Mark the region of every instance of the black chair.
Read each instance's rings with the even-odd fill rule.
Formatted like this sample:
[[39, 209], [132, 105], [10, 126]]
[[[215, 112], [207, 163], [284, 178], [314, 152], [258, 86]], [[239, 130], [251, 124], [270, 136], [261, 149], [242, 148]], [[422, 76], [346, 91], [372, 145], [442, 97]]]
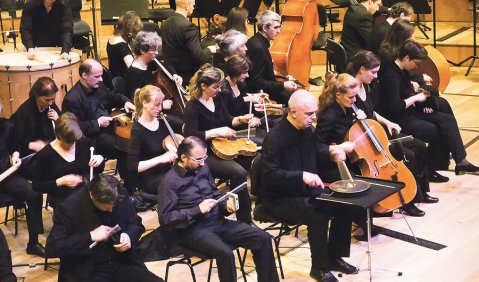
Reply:
[[342, 73], [346, 72], [347, 60], [347, 54], [343, 46], [333, 40], [329, 39], [327, 39], [327, 48], [326, 46], [328, 64], [327, 65], [327, 71], [333, 71], [333, 65], [334, 67], [334, 71], [338, 73]]
[[126, 96], [127, 94], [127, 87], [126, 83], [125, 78], [121, 76], [117, 76], [112, 79], [112, 86], [113, 84], [112, 92], [122, 94]]
[[300, 224], [296, 224], [288, 222], [283, 221], [276, 218], [272, 215], [267, 212], [261, 202], [262, 199], [261, 194], [261, 188], [262, 184], [261, 175], [261, 154], [259, 152], [252, 162], [250, 174], [251, 174], [251, 194], [256, 196], [256, 200], [255, 207], [253, 212], [254, 216], [254, 220], [258, 221], [262, 223], [271, 223], [267, 227], [262, 230], [269, 231], [278, 231], [277, 235], [273, 236], [273, 240], [275, 247], [276, 256], [278, 261], [281, 277], [283, 279], [285, 278], [281, 259], [281, 254], [279, 250], [279, 247], [282, 236], [289, 235], [292, 231], [296, 231], [295, 236], [297, 237]]
[[85, 21], [81, 20], [80, 12], [82, 9], [82, 0], [71, 0], [70, 5], [72, 10], [73, 26], [72, 44], [75, 49], [78, 49], [85, 53], [87, 57], [97, 57], [94, 46], [96, 46], [95, 39], [91, 30], [90, 26]]
[[[18, 210], [21, 209], [26, 209], [25, 202], [18, 200], [6, 194], [0, 193], [0, 208], [6, 207], [4, 225], [7, 225], [8, 221], [14, 220], [15, 226], [15, 236], [19, 235], [18, 234], [18, 219], [19, 215]], [[14, 215], [12, 218], [8, 218], [9, 213], [9, 209], [11, 206], [13, 207]]]

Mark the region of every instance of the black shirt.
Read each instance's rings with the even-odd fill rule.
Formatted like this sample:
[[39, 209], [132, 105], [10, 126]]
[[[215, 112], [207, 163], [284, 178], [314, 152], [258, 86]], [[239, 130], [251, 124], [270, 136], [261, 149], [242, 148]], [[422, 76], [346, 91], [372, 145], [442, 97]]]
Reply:
[[[196, 171], [189, 171], [175, 164], [168, 172], [163, 179], [159, 192], [158, 203], [158, 214], [160, 225], [164, 225], [176, 229], [185, 229], [191, 227], [201, 221], [208, 220], [213, 220], [222, 217], [225, 210], [225, 204], [223, 203], [214, 207], [210, 212], [202, 215], [199, 205], [203, 200], [208, 199], [219, 198], [220, 194], [214, 183], [214, 181], [207, 165], [205, 165]], [[221, 206], [222, 212], [219, 211]]]
[[9, 160], [9, 155], [13, 153], [16, 149], [14, 139], [14, 127], [12, 122], [4, 118], [0, 118], [0, 133], [1, 131], [0, 138], [0, 173], [4, 171], [10, 167]]
[[22, 13], [20, 28], [22, 42], [27, 49], [35, 47], [61, 47], [63, 52], [69, 52], [72, 47], [72, 43], [73, 25], [72, 14], [70, 5], [65, 4], [60, 0], [54, 2], [50, 12], [47, 11], [42, 0], [33, 0], [26, 3]]
[[109, 69], [113, 78], [119, 76], [125, 77], [127, 69], [130, 67], [125, 64], [124, 57], [132, 54], [128, 45], [126, 42], [120, 42], [116, 44], [111, 44], [108, 41], [106, 48], [108, 59]]
[[133, 100], [135, 92], [138, 88], [141, 88], [148, 84], [152, 84], [154, 80], [154, 77], [151, 70], [150, 69], [144, 70], [142, 70], [136, 67], [132, 66], [126, 71], [127, 93], [129, 99]]
[[245, 102], [243, 98], [247, 96], [246, 93], [247, 92], [245, 83], [239, 82], [237, 83], [240, 94], [236, 97], [231, 86], [226, 79], [225, 82], [221, 88], [220, 94], [225, 105], [230, 115], [234, 116], [238, 116], [250, 113], [249, 112], [249, 102]]

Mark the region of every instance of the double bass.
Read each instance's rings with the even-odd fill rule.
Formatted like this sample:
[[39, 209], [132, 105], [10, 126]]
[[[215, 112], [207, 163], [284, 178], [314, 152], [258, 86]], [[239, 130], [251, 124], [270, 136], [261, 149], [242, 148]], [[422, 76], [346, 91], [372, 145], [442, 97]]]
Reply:
[[316, 2], [311, 0], [288, 0], [283, 7], [282, 15], [282, 24], [281, 31], [277, 37], [273, 42], [270, 51], [276, 70], [284, 76], [290, 75], [307, 87], [309, 86], [308, 82], [312, 63], [311, 58], [311, 50], [313, 42], [317, 40], [318, 35], [320, 28]]
[[[358, 163], [362, 176], [388, 180], [397, 181], [405, 183], [405, 188], [383, 200], [373, 207], [373, 210], [379, 213], [385, 213], [396, 209], [413, 200], [415, 196], [417, 188], [414, 176], [404, 163], [395, 159], [389, 151], [389, 142], [388, 137], [383, 127], [375, 120], [368, 119], [366, 120], [360, 120], [352, 125], [345, 138], [346, 141], [350, 141], [355, 144], [354, 148], [355, 154], [351, 161]], [[357, 114], [358, 108], [354, 103], [352, 107]]]

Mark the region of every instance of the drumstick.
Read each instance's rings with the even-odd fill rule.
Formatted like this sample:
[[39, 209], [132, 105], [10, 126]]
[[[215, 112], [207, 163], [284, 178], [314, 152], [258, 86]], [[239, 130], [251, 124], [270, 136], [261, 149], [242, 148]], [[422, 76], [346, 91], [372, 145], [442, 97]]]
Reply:
[[112, 117], [112, 119], [113, 119], [123, 116], [127, 115], [127, 113], [120, 113], [122, 114], [118, 114]]
[[[51, 120], [54, 131], [55, 129], [55, 121], [53, 120]], [[52, 110], [50, 106], [48, 106], [49, 111], [51, 111]]]
[[[251, 127], [249, 121], [248, 123], [247, 139], [246, 145], [247, 144], [251, 143], [250, 142], [250, 131]], [[253, 114], [252, 113], [252, 100], [251, 98], [249, 105], [249, 115]]]
[[[269, 127], [268, 120], [267, 116], [266, 105], [263, 105], [263, 109], [265, 120], [266, 128], [268, 134], [269, 132]], [[260, 90], [260, 94], [263, 94], [263, 90]]]
[[[93, 176], [93, 166], [90, 166], [90, 181], [92, 180]], [[95, 147], [90, 147], [91, 155], [90, 162], [92, 158], [93, 158], [94, 148]]]

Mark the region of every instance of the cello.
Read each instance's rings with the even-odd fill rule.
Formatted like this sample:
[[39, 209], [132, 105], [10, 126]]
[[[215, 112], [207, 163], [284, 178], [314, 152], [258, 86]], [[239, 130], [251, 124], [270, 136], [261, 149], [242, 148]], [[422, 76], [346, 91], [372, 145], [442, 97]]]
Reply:
[[450, 68], [449, 64], [443, 54], [436, 49], [432, 46], [429, 45], [424, 47], [428, 53], [428, 58], [420, 63], [417, 68], [416, 71], [427, 74], [433, 79], [432, 84], [442, 92], [446, 89], [450, 81], [451, 75]]
[[[366, 120], [360, 120], [352, 126], [345, 137], [345, 141], [350, 141], [355, 144], [354, 149], [355, 154], [350, 161], [358, 163], [362, 176], [395, 181], [399, 181], [405, 183], [405, 188], [398, 192], [381, 201], [373, 207], [373, 210], [379, 213], [384, 213], [389, 212], [400, 207], [414, 199], [417, 188], [416, 182], [414, 176], [406, 166], [403, 161], [397, 161], [392, 155], [389, 150], [389, 141], [386, 133], [382, 126], [375, 120], [368, 119]], [[355, 113], [359, 110], [354, 103], [352, 107]]]
[[317, 39], [320, 28], [316, 2], [311, 0], [290, 0], [285, 3], [282, 13], [282, 26], [281, 31], [271, 46], [270, 51], [275, 67], [279, 73], [285, 76], [290, 75], [302, 83], [307, 89], [312, 64], [311, 57], [311, 50], [313, 42]]

